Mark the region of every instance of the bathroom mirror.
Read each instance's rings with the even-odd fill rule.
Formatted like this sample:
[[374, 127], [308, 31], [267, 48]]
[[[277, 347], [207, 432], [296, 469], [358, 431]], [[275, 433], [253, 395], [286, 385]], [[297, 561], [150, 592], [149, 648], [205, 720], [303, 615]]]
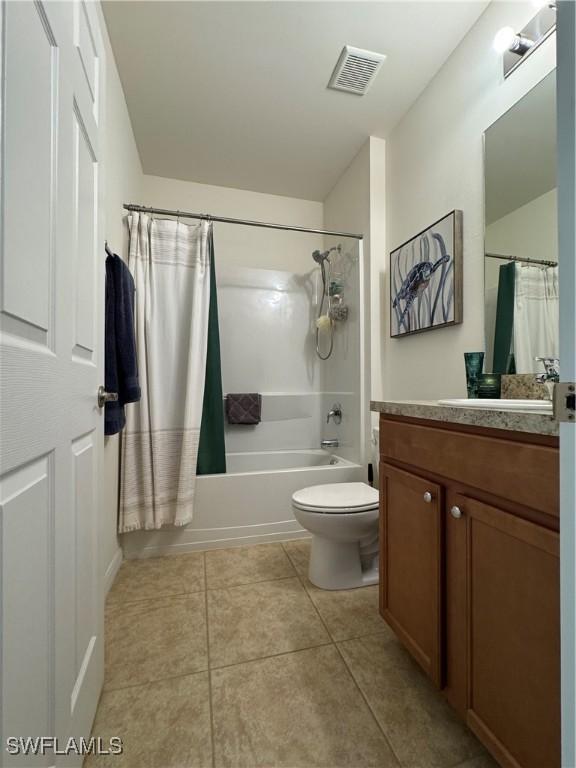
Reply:
[[485, 132], [485, 328], [486, 342], [485, 371], [498, 373], [536, 373], [544, 370], [537, 357], [558, 357], [558, 303], [557, 228], [555, 71], [540, 82]]

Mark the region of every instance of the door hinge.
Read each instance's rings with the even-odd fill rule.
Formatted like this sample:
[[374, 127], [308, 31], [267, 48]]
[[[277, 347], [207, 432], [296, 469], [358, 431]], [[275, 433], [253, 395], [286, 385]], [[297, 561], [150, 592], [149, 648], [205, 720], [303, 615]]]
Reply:
[[554, 387], [554, 393], [553, 410], [555, 419], [560, 422], [576, 422], [576, 383], [572, 382], [557, 382]]

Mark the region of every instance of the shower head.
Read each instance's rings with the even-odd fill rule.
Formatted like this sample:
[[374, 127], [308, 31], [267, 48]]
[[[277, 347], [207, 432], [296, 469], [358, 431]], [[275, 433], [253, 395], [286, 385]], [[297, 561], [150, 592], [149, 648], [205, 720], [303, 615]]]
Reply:
[[313, 257], [314, 261], [320, 264], [325, 260], [329, 257], [328, 256], [329, 252], [327, 251], [322, 253], [321, 251], [317, 250], [315, 250], [312, 254], [312, 259]]
[[312, 253], [312, 257], [318, 264], [322, 264], [324, 261], [329, 260], [329, 256], [331, 252], [337, 250], [340, 252], [342, 246], [338, 245], [333, 247], [326, 251], [322, 252], [320, 250], [316, 250]]

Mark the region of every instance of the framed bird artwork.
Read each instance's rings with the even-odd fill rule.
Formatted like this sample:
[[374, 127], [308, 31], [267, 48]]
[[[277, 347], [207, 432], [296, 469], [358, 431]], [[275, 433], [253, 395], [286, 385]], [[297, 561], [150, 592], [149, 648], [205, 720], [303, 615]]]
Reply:
[[456, 324], [462, 323], [462, 254], [463, 250], [462, 227], [462, 211], [454, 210], [391, 252], [390, 257], [390, 337], [399, 337]]

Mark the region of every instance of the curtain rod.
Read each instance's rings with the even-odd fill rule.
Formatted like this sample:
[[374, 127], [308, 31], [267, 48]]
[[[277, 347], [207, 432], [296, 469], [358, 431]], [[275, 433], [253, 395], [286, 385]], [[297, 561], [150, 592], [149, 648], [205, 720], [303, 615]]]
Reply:
[[510, 261], [554, 267], [558, 266], [557, 262], [542, 260], [518, 257], [510, 255], [499, 254], [495, 253], [485, 253], [485, 257], [501, 259]]
[[231, 224], [237, 224], [256, 227], [299, 232], [339, 237], [351, 238], [361, 240], [363, 239], [363, 235], [350, 233], [325, 230], [255, 221], [202, 214], [186, 212], [177, 210], [170, 210], [125, 203], [122, 207], [129, 211], [142, 212], [151, 214], [198, 219]]

